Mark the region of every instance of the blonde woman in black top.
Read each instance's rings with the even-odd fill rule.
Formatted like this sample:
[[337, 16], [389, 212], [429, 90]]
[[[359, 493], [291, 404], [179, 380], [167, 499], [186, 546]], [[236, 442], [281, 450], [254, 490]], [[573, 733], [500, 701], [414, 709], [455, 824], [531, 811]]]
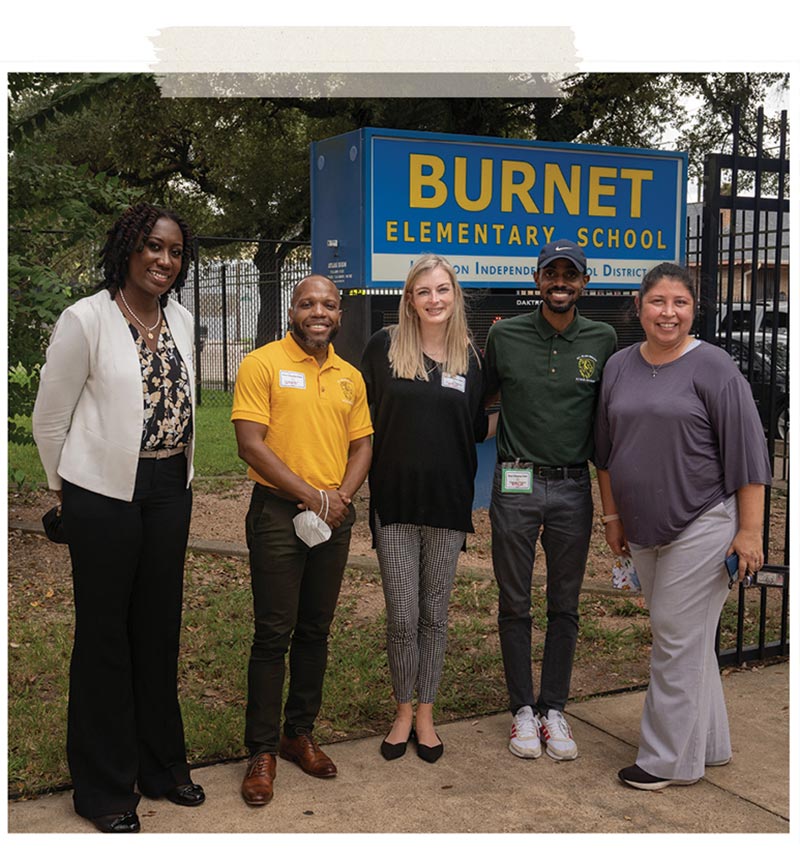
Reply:
[[[427, 762], [436, 762], [444, 751], [434, 725], [433, 707], [444, 661], [448, 605], [459, 554], [472, 527], [471, 514], [477, 458], [475, 443], [487, 437], [488, 421], [483, 410], [483, 362], [468, 333], [463, 294], [452, 266], [444, 258], [426, 253], [410, 268], [399, 306], [399, 324], [377, 332], [368, 343], [361, 362], [375, 430], [372, 467], [370, 473], [371, 520], [386, 601], [388, 658], [397, 710], [393, 726], [380, 747], [386, 760], [404, 755], [409, 738], [416, 741], [418, 755]], [[417, 691], [416, 713], [412, 700]]]

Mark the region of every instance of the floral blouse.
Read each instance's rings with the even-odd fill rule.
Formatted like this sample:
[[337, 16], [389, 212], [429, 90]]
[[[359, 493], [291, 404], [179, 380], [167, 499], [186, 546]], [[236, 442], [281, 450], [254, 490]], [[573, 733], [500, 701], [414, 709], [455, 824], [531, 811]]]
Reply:
[[189, 376], [185, 365], [175, 344], [165, 318], [163, 318], [157, 347], [154, 351], [147, 347], [143, 337], [133, 325], [129, 324], [138, 351], [142, 374], [144, 405], [144, 415], [141, 450], [146, 451], [175, 448], [188, 444], [192, 436], [193, 420]]

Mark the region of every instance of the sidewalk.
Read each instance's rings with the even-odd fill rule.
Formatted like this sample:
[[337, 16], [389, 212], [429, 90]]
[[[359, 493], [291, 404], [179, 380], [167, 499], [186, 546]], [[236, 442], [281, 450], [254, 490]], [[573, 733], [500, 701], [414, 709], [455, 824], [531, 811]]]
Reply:
[[[644, 692], [616, 694], [568, 705], [566, 712], [581, 754], [575, 761], [558, 763], [544, 755], [538, 760], [517, 759], [506, 749], [511, 716], [505, 713], [438, 726], [446, 750], [434, 766], [417, 759], [412, 745], [401, 760], [386, 762], [379, 754], [380, 737], [347, 740], [324, 747], [340, 769], [337, 778], [322, 781], [305, 775], [296, 765], [278, 759], [274, 801], [264, 808], [248, 808], [239, 795], [244, 762], [214, 765], [194, 770], [193, 778], [204, 786], [208, 800], [199, 808], [189, 809], [143, 798], [137, 808], [144, 833], [387, 833], [394, 832], [489, 833], [578, 832], [789, 833], [789, 662], [785, 664], [733, 672], [723, 676], [734, 754], [730, 766], [708, 769], [705, 778], [695, 785], [650, 792], [629, 789], [617, 780], [617, 770], [634, 762]], [[97, 833], [91, 824], [74, 814], [70, 792], [8, 803], [8, 833]], [[246, 557], [245, 546], [191, 539], [191, 550]], [[41, 522], [9, 521], [9, 527], [41, 532]], [[351, 559], [350, 566], [374, 565], [372, 558]]]
[[[328, 781], [311, 778], [291, 763], [278, 759], [274, 801], [262, 808], [246, 807], [239, 794], [244, 763], [222, 764], [195, 770], [194, 778], [205, 787], [207, 802], [197, 809], [180, 808], [168, 802], [142, 799], [138, 809], [144, 833], [381, 833], [398, 832], [487, 833], [578, 832], [789, 833], [789, 663], [731, 673], [723, 677], [735, 755], [729, 766], [709, 769], [704, 779], [692, 786], [645, 793], [624, 786], [615, 778], [618, 769], [633, 762], [644, 692], [619, 694], [570, 705], [566, 710], [581, 753], [576, 761], [557, 763], [545, 755], [537, 760], [519, 760], [506, 750], [510, 716], [503, 714], [442, 725], [438, 730], [445, 744], [445, 755], [434, 766], [417, 759], [412, 746], [401, 760], [386, 762], [379, 756], [380, 737], [344, 741], [325, 747], [339, 767], [339, 776]], [[8, 804], [9, 833], [95, 833], [95, 829], [72, 811], [71, 792]], [[771, 854], [783, 854], [783, 838], [772, 843]]]

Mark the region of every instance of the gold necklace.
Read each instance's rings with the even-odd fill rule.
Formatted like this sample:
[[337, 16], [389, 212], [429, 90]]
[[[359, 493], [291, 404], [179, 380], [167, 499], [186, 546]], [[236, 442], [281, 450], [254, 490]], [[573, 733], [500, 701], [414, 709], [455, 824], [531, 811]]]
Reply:
[[157, 302], [157, 310], [158, 314], [157, 319], [154, 325], [148, 326], [133, 312], [125, 298], [123, 291], [119, 288], [118, 292], [125, 306], [129, 313], [138, 324], [142, 328], [146, 331], [147, 337], [152, 340], [154, 337], [153, 331], [157, 328], [161, 321], [161, 306], [160, 302]]

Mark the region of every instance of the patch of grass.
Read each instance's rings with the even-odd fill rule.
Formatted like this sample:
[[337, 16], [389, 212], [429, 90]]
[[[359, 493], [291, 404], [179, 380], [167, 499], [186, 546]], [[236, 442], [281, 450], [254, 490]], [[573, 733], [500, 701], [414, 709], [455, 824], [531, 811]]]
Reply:
[[[34, 488], [39, 485], [46, 482], [46, 476], [38, 456], [37, 447], [33, 444], [8, 443], [8, 464], [9, 484], [19, 490]], [[31, 416], [15, 416], [14, 423], [30, 432], [31, 428]]]
[[[234, 428], [230, 420], [231, 402], [216, 401], [212, 404], [204, 404], [195, 410], [196, 432], [198, 440], [195, 453], [195, 472], [199, 477], [228, 474], [240, 476], [246, 474], [246, 465], [238, 456]], [[46, 483], [46, 476], [35, 445], [8, 443], [8, 466], [10, 475], [16, 475], [9, 480], [18, 488], [32, 488]], [[30, 430], [31, 420], [29, 416], [14, 418], [18, 424]], [[227, 399], [231, 398], [231, 394], [226, 394]]]
[[195, 456], [195, 469], [198, 476], [207, 476], [223, 474], [234, 474], [241, 475], [246, 473], [246, 465], [238, 456], [234, 428], [230, 420], [231, 408], [230, 402], [219, 401], [215, 396], [215, 402], [208, 404], [203, 404], [195, 410], [197, 442]]

